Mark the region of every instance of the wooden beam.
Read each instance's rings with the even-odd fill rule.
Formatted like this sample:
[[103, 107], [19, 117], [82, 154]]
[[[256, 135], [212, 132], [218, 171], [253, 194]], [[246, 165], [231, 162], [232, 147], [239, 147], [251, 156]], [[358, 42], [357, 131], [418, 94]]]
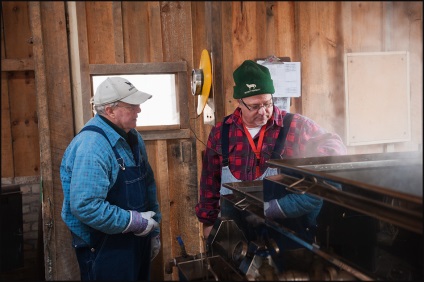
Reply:
[[180, 62], [171, 62], [149, 63], [135, 63], [113, 64], [90, 64], [89, 69], [91, 75], [96, 75], [129, 74], [145, 74], [162, 73], [166, 73], [187, 72], [187, 63], [182, 61]]
[[33, 47], [34, 61], [35, 79], [37, 98], [40, 147], [40, 156], [41, 170], [40, 168], [41, 177], [42, 193], [48, 197], [42, 197], [42, 205], [44, 244], [45, 280], [53, 280], [53, 271], [56, 265], [56, 244], [53, 221], [53, 205], [54, 199], [49, 196], [53, 196], [53, 190], [52, 155], [50, 143], [50, 132], [48, 108], [47, 85], [45, 73], [45, 62], [43, 50], [43, 40], [41, 16], [40, 1], [29, 1], [29, 7], [30, 23], [33, 36]]
[[140, 133], [142, 136], [144, 140], [152, 140], [173, 139], [186, 139], [190, 138], [190, 130], [188, 129], [181, 129], [179, 130], [168, 130], [164, 131], [160, 130], [154, 131], [141, 131]]
[[118, 63], [124, 63], [125, 61], [124, 51], [123, 34], [122, 13], [122, 6], [121, 1], [114, 1], [112, 6], [113, 8], [113, 18], [114, 34], [115, 56], [115, 62]]
[[11, 71], [21, 71], [34, 70], [34, 60], [30, 58], [27, 58], [23, 59], [2, 59], [1, 62], [1, 70], [2, 72]]
[[[160, 207], [162, 215], [161, 226], [161, 235], [162, 253], [162, 257], [167, 259], [172, 257], [172, 239], [173, 239], [171, 227], [170, 216], [169, 217], [170, 211], [171, 199], [169, 193], [169, 181], [168, 174], [169, 176], [168, 165], [162, 165], [164, 164], [168, 164], [167, 144], [167, 140], [156, 140], [155, 143], [156, 151], [155, 149], [156, 155], [155, 159], [156, 161], [156, 171], [155, 178], [157, 185], [157, 190], [158, 198], [161, 204]], [[170, 275], [168, 275], [167, 280], [170, 280]]]

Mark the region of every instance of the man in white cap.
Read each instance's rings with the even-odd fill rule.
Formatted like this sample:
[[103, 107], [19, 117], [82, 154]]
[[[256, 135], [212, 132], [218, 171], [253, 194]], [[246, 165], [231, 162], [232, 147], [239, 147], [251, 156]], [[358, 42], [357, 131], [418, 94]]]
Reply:
[[141, 110], [139, 106], [153, 96], [140, 91], [126, 79], [119, 77], [109, 77], [99, 85], [92, 100], [95, 115], [74, 138], [65, 151], [60, 168], [60, 172], [64, 196], [62, 211], [62, 218], [70, 230], [73, 238], [72, 244], [75, 249], [81, 273], [81, 280], [100, 280], [145, 281], [150, 279], [150, 263], [160, 250], [160, 224], [161, 216], [156, 191], [156, 185], [153, 172], [148, 161], [145, 144], [141, 136], [135, 129], [138, 114]]

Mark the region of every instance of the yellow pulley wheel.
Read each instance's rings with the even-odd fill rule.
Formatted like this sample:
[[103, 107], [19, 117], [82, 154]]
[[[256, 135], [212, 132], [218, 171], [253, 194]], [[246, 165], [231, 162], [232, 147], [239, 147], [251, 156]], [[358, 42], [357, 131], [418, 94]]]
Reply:
[[201, 54], [201, 56], [199, 68], [201, 70], [202, 74], [202, 83], [201, 92], [198, 96], [197, 115], [200, 115], [204, 109], [210, 94], [212, 82], [212, 69], [211, 60], [208, 52], [205, 48]]

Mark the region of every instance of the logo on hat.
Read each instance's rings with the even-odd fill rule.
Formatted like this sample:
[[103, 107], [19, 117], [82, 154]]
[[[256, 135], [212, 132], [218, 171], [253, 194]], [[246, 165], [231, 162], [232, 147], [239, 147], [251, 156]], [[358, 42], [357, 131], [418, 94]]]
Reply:
[[133, 83], [128, 82], [124, 82], [130, 86], [131, 87], [127, 90], [130, 91], [136, 87], [131, 84]]
[[250, 90], [251, 90], [256, 88], [256, 84], [246, 84], [246, 85], [249, 89]]
[[256, 84], [246, 84], [247, 88], [248, 86], [248, 91], [243, 92], [245, 93], [245, 94], [257, 91], [259, 91], [262, 89], [256, 89]]

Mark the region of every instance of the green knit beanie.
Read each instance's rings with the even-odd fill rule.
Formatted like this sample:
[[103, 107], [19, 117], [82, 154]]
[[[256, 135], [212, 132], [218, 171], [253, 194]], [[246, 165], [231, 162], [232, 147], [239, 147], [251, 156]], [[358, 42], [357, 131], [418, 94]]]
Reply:
[[255, 62], [251, 60], [246, 60], [234, 71], [233, 76], [235, 84], [234, 89], [233, 98], [237, 99], [263, 94], [273, 94], [275, 91], [273, 83], [268, 68]]

